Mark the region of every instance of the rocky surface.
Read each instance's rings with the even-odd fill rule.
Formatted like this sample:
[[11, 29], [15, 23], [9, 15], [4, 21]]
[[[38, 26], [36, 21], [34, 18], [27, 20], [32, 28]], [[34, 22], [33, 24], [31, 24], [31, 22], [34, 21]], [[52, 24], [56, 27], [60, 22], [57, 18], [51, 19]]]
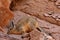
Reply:
[[[60, 0], [0, 0], [0, 40], [60, 40]], [[28, 22], [24, 19], [29, 19]], [[22, 31], [23, 32], [21, 35], [20, 32]], [[34, 30], [29, 30], [32, 28]], [[12, 32], [11, 31], [11, 30], [15, 30]], [[33, 20], [37, 19], [36, 20], [36, 21]], [[30, 19], [31, 17], [31, 21]], [[25, 31], [23, 31], [21, 30], [23, 30]], [[9, 33], [10, 31], [11, 33]], [[37, 24], [39, 25], [36, 25]], [[26, 32], [27, 31], [29, 32]]]
[[1, 29], [4, 33], [4, 26], [5, 28], [8, 24], [9, 26], [9, 24], [13, 18], [13, 16], [14, 16], [12, 11], [9, 9], [10, 3], [10, 1], [8, 0], [0, 0], [0, 31]]
[[[57, 14], [59, 14], [60, 15], [60, 11], [59, 11], [60, 9], [59, 9], [59, 6], [60, 4], [59, 3], [60, 3], [60, 1], [59, 0], [32, 0], [32, 1], [31, 0], [27, 0], [25, 1], [25, 0], [23, 0], [19, 2], [19, 1], [14, 1], [12, 5], [14, 5], [14, 6], [12, 6], [11, 10], [19, 10], [27, 14], [34, 16], [40, 19], [42, 19], [51, 23], [55, 24], [60, 25], [60, 21], [59, 21], [60, 19], [58, 17], [56, 18], [56, 16], [58, 16]], [[48, 15], [53, 15], [53, 16], [48, 16]], [[47, 14], [45, 15], [45, 14]], [[58, 18], [58, 19], [57, 18]]]

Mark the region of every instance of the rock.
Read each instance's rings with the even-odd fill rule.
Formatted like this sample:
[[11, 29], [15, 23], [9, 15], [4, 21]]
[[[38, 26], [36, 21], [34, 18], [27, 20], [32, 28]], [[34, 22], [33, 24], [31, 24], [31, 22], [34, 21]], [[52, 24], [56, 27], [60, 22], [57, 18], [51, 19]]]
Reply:
[[10, 8], [9, 7], [12, 0], [0, 0], [0, 7]]
[[[49, 1], [49, 0], [33, 0], [31, 1], [31, 0], [26, 0], [26, 1], [23, 0], [22, 1], [15, 1], [15, 0], [13, 1], [12, 5], [14, 5], [13, 7], [11, 7], [12, 11], [16, 11], [16, 10], [21, 11], [25, 13], [39, 18], [40, 19], [47, 21], [53, 24], [57, 24], [57, 25], [60, 25], [60, 24], [57, 24], [58, 23], [57, 20], [54, 19], [53, 17], [50, 16], [50, 17], [46, 17], [44, 16], [44, 13], [46, 16], [49, 16], [49, 15], [46, 15], [46, 14], [53, 14], [57, 12], [58, 13], [58, 12], [60, 13], [59, 11], [59, 9], [57, 9], [57, 7], [55, 6], [55, 3], [57, 3], [57, 5], [59, 5], [58, 3], [60, 2], [58, 1], [58, 3], [57, 3], [57, 0], [51, 0]], [[55, 2], [50, 2], [50, 1], [55, 1]], [[18, 5], [18, 4], [20, 4]], [[60, 14], [59, 15], [60, 15]]]
[[60, 8], [60, 0], [57, 0], [55, 3], [56, 6], [59, 10]]
[[18, 39], [11, 37], [8, 35], [0, 32], [0, 40], [18, 40]]
[[[59, 9], [60, 5], [59, 1], [60, 2], [59, 0], [58, 0], [0, 0], [0, 29], [5, 31], [3, 32], [5, 33], [1, 32], [3, 33], [0, 33], [0, 40], [60, 40], [60, 7]], [[24, 31], [22, 32], [23, 34], [18, 33], [20, 34], [19, 35], [16, 33], [20, 32], [21, 32], [22, 29]], [[12, 29], [13, 31], [12, 35], [10, 32], [10, 34], [6, 34], [11, 31]], [[43, 29], [41, 30], [42, 29], [37, 29], [36, 26], [38, 27], [39, 26], [41, 28]], [[21, 28], [20, 26], [19, 28], [20, 24], [22, 24]], [[26, 22], [26, 19], [30, 19], [28, 20]], [[28, 27], [25, 26], [28, 25]], [[19, 29], [18, 31], [16, 30]], [[34, 30], [29, 30], [32, 29]], [[14, 15], [14, 19], [13, 17]], [[35, 25], [33, 25], [34, 23]], [[37, 23], [38, 25], [36, 25]], [[15, 35], [14, 33], [15, 31]], [[27, 32], [28, 31], [30, 32]]]
[[13, 13], [9, 8], [11, 1], [12, 0], [0, 0], [0, 30], [4, 32], [3, 28], [9, 24], [10, 24], [10, 23], [13, 18], [13, 14], [11, 13]]
[[2, 31], [4, 27], [5, 28], [9, 23], [9, 21], [10, 23], [13, 18], [13, 15], [11, 11], [10, 10], [3, 7], [0, 7], [0, 27], [2, 28], [0, 28]]

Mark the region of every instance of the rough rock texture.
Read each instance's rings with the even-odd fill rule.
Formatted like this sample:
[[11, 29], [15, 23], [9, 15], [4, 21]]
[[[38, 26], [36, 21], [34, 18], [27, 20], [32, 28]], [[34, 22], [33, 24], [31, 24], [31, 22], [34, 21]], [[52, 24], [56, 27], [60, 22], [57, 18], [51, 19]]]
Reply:
[[[54, 24], [60, 25], [60, 20], [59, 22], [60, 18], [59, 20], [60, 16], [59, 18], [60, 12], [60, 8], [59, 10], [60, 4], [59, 5], [60, 1], [60, 0], [25, 0], [27, 1], [24, 0], [20, 1], [13, 1], [13, 4], [11, 4], [15, 6], [12, 6], [11, 10], [19, 10], [27, 14], [29, 14], [44, 20]], [[57, 14], [58, 14], [58, 15], [57, 16]], [[54, 16], [51, 16], [52, 15]]]
[[2, 27], [8, 24], [8, 23], [13, 17], [13, 16], [12, 12], [8, 9], [1, 7], [0, 10], [0, 26]]
[[9, 8], [10, 4], [12, 0], [0, 0], [0, 7], [4, 7]]
[[[0, 30], [4, 30], [4, 32], [2, 32], [0, 31], [0, 40], [60, 40], [60, 0], [0, 0], [0, 26], [3, 26], [3, 28], [1, 27]], [[36, 25], [35, 26], [33, 25], [34, 23], [33, 22], [31, 22], [31, 20], [29, 20], [30, 25], [29, 26], [32, 26], [32, 27], [34, 28], [33, 30], [29, 31], [28, 33], [25, 31], [25, 32], [23, 32], [23, 34], [21, 34], [19, 33], [19, 35], [17, 33], [22, 31], [20, 29], [18, 30], [18, 28], [20, 28], [20, 25], [22, 28], [24, 28], [23, 30], [25, 30], [25, 28], [27, 28], [28, 26], [27, 27], [25, 27], [28, 23], [26, 23], [26, 25], [23, 24], [24, 22], [22, 22], [23, 23], [19, 22], [19, 20], [21, 20], [23, 18], [24, 21], [26, 22], [25, 20], [27, 18], [27, 19], [30, 19], [28, 17], [32, 17], [32, 19], [36, 19], [37, 21], [35, 21], [35, 25], [38, 22], [38, 25], [37, 26], [39, 27], [39, 29], [35, 28]], [[13, 29], [13, 30], [16, 30], [12, 32], [15, 32], [15, 34], [14, 33], [11, 34], [11, 33], [9, 34], [9, 32]], [[16, 26], [16, 23], [19, 27]], [[13, 14], [14, 14], [14, 18], [13, 18]], [[22, 24], [22, 26], [19, 23], [21, 23]], [[14, 28], [17, 27], [17, 29]], [[13, 18], [13, 20], [11, 20]], [[18, 21], [19, 23], [17, 23]], [[27, 16], [25, 17], [25, 16]], [[8, 25], [6, 26], [6, 25]], [[6, 28], [6, 27], [8, 27]], [[12, 21], [12, 22], [11, 21]], [[10, 23], [11, 22], [11, 23]], [[18, 24], [19, 24], [19, 25]], [[33, 26], [32, 26], [33, 25]], [[33, 27], [34, 26], [34, 27]], [[24, 27], [25, 27], [25, 28]], [[17, 30], [18, 30], [18, 31]], [[16, 31], [16, 32], [15, 32]]]
[[13, 14], [11, 13], [13, 13], [9, 8], [10, 4], [10, 0], [0, 0], [0, 30], [4, 32], [4, 28], [8, 25], [13, 18]]
[[[34, 39], [34, 40], [45, 40], [46, 38], [47, 40], [56, 40], [52, 37], [52, 35], [49, 35], [50, 31], [45, 30], [47, 34], [47, 35], [45, 36], [44, 32], [42, 32], [40, 33], [40, 31], [34, 28], [35, 29], [28, 33], [29, 36], [27, 37], [27, 35], [25, 35], [25, 34], [27, 34], [27, 33], [25, 33], [21, 35], [19, 37], [17, 37], [18, 40], [19, 38], [22, 39], [23, 38], [23, 40], [33, 40]], [[15, 15], [14, 15], [14, 22], [16, 24], [18, 22], [18, 20], [21, 20], [22, 17], [24, 17], [25, 18], [25, 16], [28, 16], [29, 17], [30, 15], [28, 15], [20, 11], [14, 11]], [[37, 19], [36, 17], [32, 16], [37, 19], [37, 22], [39, 22], [39, 25], [41, 23], [42, 25], [40, 25], [41, 28], [43, 26], [43, 28], [46, 26], [48, 27], [47, 24], [48, 22], [46, 23], [47, 22], [41, 21], [40, 19]], [[13, 37], [17, 38], [14, 35]], [[50, 37], [48, 37], [48, 34]], [[21, 36], [24, 36], [21, 38]], [[43, 23], [45, 23], [45, 25]], [[17, 31], [18, 29], [16, 29]], [[20, 32], [21, 32], [21, 29]], [[18, 31], [16, 32], [17, 33]], [[24, 27], [24, 25], [23, 26]], [[48, 30], [50, 30], [48, 29]], [[17, 34], [17, 35], [19, 35]], [[43, 29], [42, 29], [43, 30]], [[14, 32], [14, 31], [13, 31]], [[52, 31], [51, 31], [52, 32]], [[12, 33], [13, 34], [13, 33]], [[9, 34], [10, 35], [10, 34]], [[12, 36], [12, 35], [11, 35]], [[25, 35], [25, 36], [24, 35]], [[51, 38], [50, 38], [51, 37]], [[48, 39], [47, 38], [48, 38]]]
[[19, 40], [17, 39], [12, 37], [8, 37], [10, 36], [1, 32], [0, 33], [0, 40]]

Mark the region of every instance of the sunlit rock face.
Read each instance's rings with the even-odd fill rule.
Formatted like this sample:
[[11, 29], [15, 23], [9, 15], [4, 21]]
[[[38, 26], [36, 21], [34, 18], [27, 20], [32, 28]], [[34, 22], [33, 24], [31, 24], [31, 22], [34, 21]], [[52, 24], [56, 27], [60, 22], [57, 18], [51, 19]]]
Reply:
[[8, 23], [13, 17], [13, 16], [12, 12], [8, 9], [1, 7], [0, 10], [0, 26], [2, 26], [2, 27], [8, 24]]
[[9, 7], [12, 0], [0, 0], [0, 7], [10, 8]]
[[[60, 0], [0, 0], [0, 40], [60, 40]], [[43, 28], [41, 30], [39, 29], [37, 30], [36, 28], [38, 27]], [[38, 24], [39, 22], [39, 26]]]
[[[13, 12], [14, 11], [18, 10], [30, 15], [37, 17], [40, 19], [50, 22], [50, 23], [60, 25], [60, 21], [57, 21], [56, 18], [54, 18], [50, 16], [46, 17], [48, 16], [45, 16], [45, 14], [50, 14], [48, 13], [55, 14], [59, 14], [60, 16], [60, 12], [59, 9], [60, 11], [59, 6], [60, 8], [59, 4], [60, 6], [59, 2], [60, 2], [59, 0], [25, 0], [27, 1], [23, 0], [17, 0], [19, 1], [13, 0], [11, 6], [10, 4], [10, 8]], [[55, 16], [54, 14], [53, 16]], [[59, 20], [60, 20], [60, 19], [59, 18]]]
[[9, 24], [9, 23], [13, 18], [13, 13], [9, 8], [11, 1], [12, 0], [0, 0], [0, 25], [1, 29], [0, 27], [1, 30]]

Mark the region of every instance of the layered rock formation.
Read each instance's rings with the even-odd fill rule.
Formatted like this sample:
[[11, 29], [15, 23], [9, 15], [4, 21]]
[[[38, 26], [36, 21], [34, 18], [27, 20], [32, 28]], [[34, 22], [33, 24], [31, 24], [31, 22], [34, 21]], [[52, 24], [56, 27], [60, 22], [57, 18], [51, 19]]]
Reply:
[[[60, 0], [0, 0], [0, 29], [5, 32], [2, 33], [0, 31], [0, 40], [60, 40]], [[23, 30], [25, 32], [22, 32], [22, 34], [19, 33]], [[32, 30], [28, 29], [30, 28], [34, 29]], [[39, 29], [35, 28], [38, 27], [39, 27]], [[36, 21], [33, 20], [37, 19], [36, 20]], [[35, 24], [38, 23], [38, 25]], [[30, 20], [25, 20], [28, 19]], [[28, 31], [30, 32], [27, 32]]]
[[[15, 5], [11, 7], [11, 10], [19, 10], [25, 13], [36, 17], [40, 19], [42, 19], [51, 23], [55, 24], [60, 25], [60, 20], [59, 22], [60, 18], [59, 20], [60, 16], [59, 18], [60, 13], [59, 9], [60, 10], [59, 8], [60, 4], [59, 5], [60, 1], [58, 0], [31, 0], [33, 1], [29, 0], [25, 0], [27, 1], [23, 0], [21, 1], [13, 1], [13, 4], [11, 5]], [[58, 14], [58, 15], [57, 16], [57, 14]], [[51, 17], [51, 15], [52, 15], [52, 16]]]

